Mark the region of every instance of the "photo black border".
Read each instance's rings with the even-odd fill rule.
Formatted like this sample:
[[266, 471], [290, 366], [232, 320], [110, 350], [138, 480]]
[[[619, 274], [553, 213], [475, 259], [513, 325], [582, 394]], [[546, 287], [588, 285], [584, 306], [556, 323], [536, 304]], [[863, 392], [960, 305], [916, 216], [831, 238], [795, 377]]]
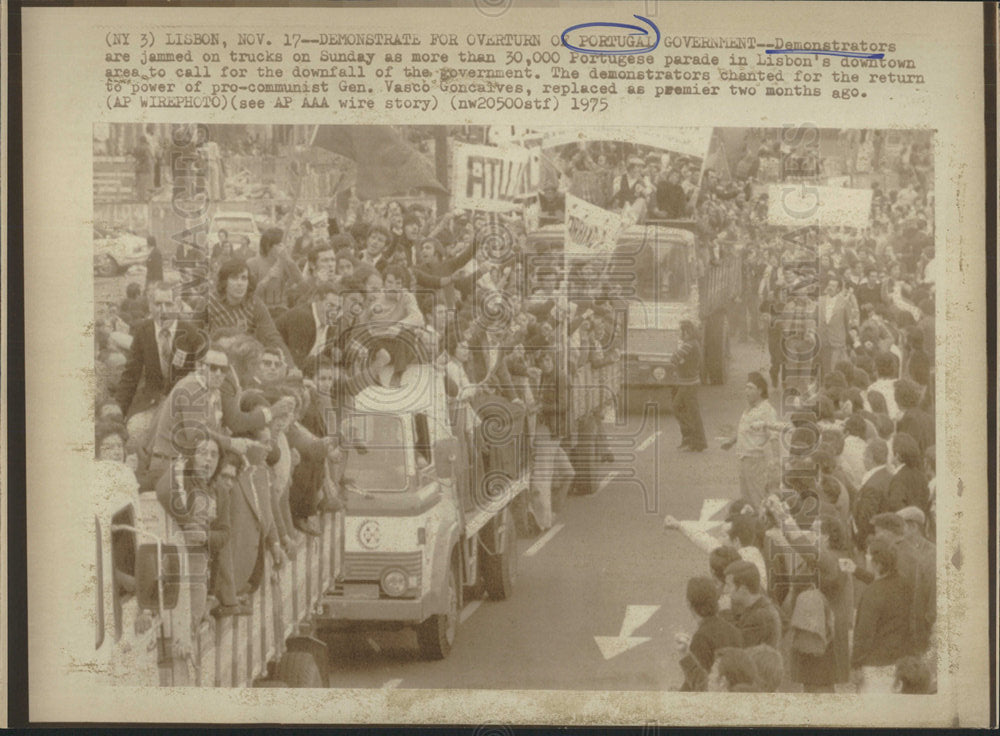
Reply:
[[[450, 0], [432, 0], [428, 2], [353, 1], [313, 2], [235, 2], [231, 0], [166, 2], [143, 0], [128, 2], [52, 2], [13, 0], [7, 4], [8, 30], [5, 71], [8, 85], [7, 108], [7, 137], [2, 143], [7, 148], [7, 253], [6, 268], [7, 312], [2, 327], [7, 337], [7, 450], [8, 456], [6, 494], [7, 548], [8, 583], [5, 601], [8, 618], [8, 727], [17, 731], [32, 726], [32, 732], [65, 732], [72, 723], [34, 724], [29, 723], [27, 593], [24, 359], [24, 287], [22, 107], [21, 84], [21, 9], [27, 7], [287, 7], [291, 8], [320, 7], [452, 7]], [[997, 469], [998, 449], [996, 432], [997, 396], [997, 106], [997, 4], [984, 0], [983, 5], [984, 42], [983, 46], [986, 170], [986, 230], [985, 234], [987, 391], [989, 554], [989, 600], [990, 724], [997, 726], [996, 660], [997, 632]], [[347, 726], [336, 728], [295, 728], [304, 733], [468, 734], [482, 731], [482, 726], [411, 727]], [[268, 733], [293, 729], [279, 724], [235, 727], [222, 725], [193, 728], [187, 724], [159, 724], [159, 729], [125, 726], [131, 733], [239, 733], [266, 728]], [[650, 734], [650, 725], [627, 728], [535, 728], [498, 726], [490, 735], [548, 733], [596, 734], [609, 732]], [[674, 728], [656, 725], [654, 732], [738, 732], [735, 728], [716, 729]], [[112, 722], [73, 728], [72, 734], [101, 733], [119, 724]], [[909, 734], [913, 729], [886, 729]], [[785, 733], [803, 730], [782, 728]], [[813, 729], [832, 733], [836, 729]]]

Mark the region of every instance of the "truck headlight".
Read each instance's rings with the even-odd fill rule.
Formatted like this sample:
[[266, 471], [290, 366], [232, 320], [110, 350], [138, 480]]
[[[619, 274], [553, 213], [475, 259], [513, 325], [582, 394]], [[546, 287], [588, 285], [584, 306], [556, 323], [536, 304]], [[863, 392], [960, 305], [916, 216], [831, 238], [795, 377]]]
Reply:
[[655, 380], [660, 381], [664, 380], [666, 373], [665, 369], [662, 367], [655, 367], [652, 372], [652, 376]]
[[388, 595], [394, 597], [402, 596], [407, 591], [407, 578], [404, 571], [397, 569], [391, 569], [382, 574], [381, 585], [383, 591]]

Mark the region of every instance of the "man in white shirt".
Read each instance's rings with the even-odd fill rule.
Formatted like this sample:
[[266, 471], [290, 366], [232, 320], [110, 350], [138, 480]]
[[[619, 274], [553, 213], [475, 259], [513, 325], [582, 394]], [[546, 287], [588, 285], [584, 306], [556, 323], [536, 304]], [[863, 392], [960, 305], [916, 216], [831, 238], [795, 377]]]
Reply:
[[777, 438], [770, 433], [777, 421], [776, 411], [768, 400], [767, 382], [759, 372], [750, 372], [744, 389], [748, 405], [740, 419], [736, 435], [721, 446], [727, 450], [735, 446], [740, 468], [740, 489], [743, 500], [759, 512], [767, 491], [767, 483], [774, 474], [772, 466], [777, 459]]
[[855, 488], [860, 489], [862, 484], [862, 480], [866, 472], [864, 458], [867, 446], [865, 438], [866, 432], [866, 426], [864, 418], [857, 414], [853, 414], [846, 419], [843, 428], [845, 433], [844, 448], [839, 457], [839, 465], [844, 471]]
[[881, 394], [885, 400], [888, 415], [895, 423], [902, 416], [895, 399], [894, 383], [898, 375], [898, 365], [896, 357], [891, 352], [883, 352], [876, 355], [875, 360], [875, 366], [878, 379], [870, 385], [866, 394], [866, 403], [871, 410], [871, 406], [867, 396], [876, 391]]

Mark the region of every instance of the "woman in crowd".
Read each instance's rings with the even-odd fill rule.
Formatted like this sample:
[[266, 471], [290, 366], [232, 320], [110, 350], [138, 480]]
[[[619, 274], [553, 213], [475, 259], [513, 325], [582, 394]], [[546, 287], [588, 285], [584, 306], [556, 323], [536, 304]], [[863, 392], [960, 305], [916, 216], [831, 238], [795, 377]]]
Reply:
[[209, 335], [222, 328], [236, 328], [241, 332], [252, 336], [265, 346], [282, 350], [290, 364], [294, 363], [265, 305], [254, 294], [255, 284], [245, 261], [232, 258], [222, 264], [219, 270], [214, 293], [209, 293], [206, 320]]
[[95, 452], [97, 460], [126, 463], [126, 444], [128, 440], [127, 430], [123, 424], [112, 420], [104, 420], [97, 423], [95, 430]]
[[[219, 608], [212, 611], [213, 615], [243, 613], [245, 608], [237, 600], [232, 585], [230, 539], [230, 489], [226, 479], [216, 478], [223, 466], [220, 462], [220, 447], [215, 439], [205, 438], [197, 443], [190, 454], [176, 458], [170, 472], [164, 473], [156, 484], [156, 495], [161, 504], [180, 526], [183, 531], [188, 548], [191, 579], [196, 580], [201, 574], [208, 581], [212, 594], [219, 602]], [[193, 615], [192, 620], [197, 625], [205, 611], [208, 589], [193, 582], [191, 588]], [[231, 456], [224, 472], [234, 475]], [[201, 554], [190, 554], [193, 550]]]

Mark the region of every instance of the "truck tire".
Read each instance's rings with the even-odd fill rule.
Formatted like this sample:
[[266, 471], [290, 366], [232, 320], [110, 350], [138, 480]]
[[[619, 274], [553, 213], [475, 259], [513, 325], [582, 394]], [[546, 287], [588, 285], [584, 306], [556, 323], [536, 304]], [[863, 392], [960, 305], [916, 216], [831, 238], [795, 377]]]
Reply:
[[449, 608], [447, 614], [434, 614], [416, 628], [418, 643], [422, 654], [426, 659], [439, 660], [447, 657], [453, 646], [459, 622], [460, 610], [460, 571], [453, 557], [450, 567], [448, 578], [449, 582], [448, 592]]
[[496, 601], [508, 599], [512, 594], [517, 572], [517, 530], [509, 505], [499, 518], [505, 528], [502, 549], [498, 550], [497, 554], [483, 554], [481, 558], [483, 579], [490, 599]]
[[710, 316], [706, 322], [704, 333], [703, 351], [704, 377], [706, 383], [713, 385], [723, 385], [726, 380], [726, 368], [728, 348], [728, 326], [725, 312]]
[[280, 662], [277, 679], [292, 688], [320, 688], [324, 686], [321, 670], [312, 653], [300, 650], [294, 650], [285, 652]]

